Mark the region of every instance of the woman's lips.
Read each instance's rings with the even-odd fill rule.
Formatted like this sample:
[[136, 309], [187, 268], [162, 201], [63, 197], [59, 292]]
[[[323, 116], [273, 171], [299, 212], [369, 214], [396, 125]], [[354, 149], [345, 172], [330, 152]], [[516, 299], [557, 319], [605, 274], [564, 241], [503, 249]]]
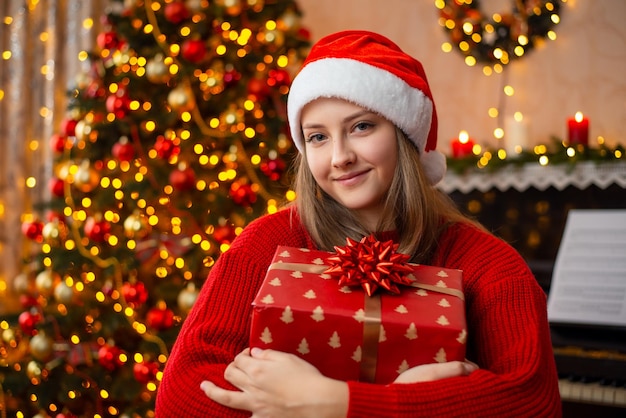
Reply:
[[363, 170], [340, 175], [342, 176], [337, 177], [334, 181], [342, 185], [347, 186], [351, 186], [361, 181], [365, 174], [369, 172], [369, 170]]

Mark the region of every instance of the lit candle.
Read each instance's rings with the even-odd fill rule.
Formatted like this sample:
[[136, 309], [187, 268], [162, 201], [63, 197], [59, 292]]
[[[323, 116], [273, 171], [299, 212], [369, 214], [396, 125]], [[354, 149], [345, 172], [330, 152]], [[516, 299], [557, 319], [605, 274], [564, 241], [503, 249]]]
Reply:
[[452, 156], [455, 158], [461, 158], [472, 154], [472, 151], [475, 144], [473, 140], [469, 136], [468, 131], [462, 130], [464, 131], [460, 131], [458, 138], [453, 139], [451, 142]]
[[589, 120], [583, 116], [582, 112], [577, 112], [574, 117], [568, 119], [568, 143], [571, 145], [581, 144], [585, 146], [588, 145], [589, 127]]
[[515, 114], [505, 120], [504, 137], [504, 148], [508, 156], [513, 156], [528, 147], [528, 138], [527, 125], [521, 112], [515, 112]]

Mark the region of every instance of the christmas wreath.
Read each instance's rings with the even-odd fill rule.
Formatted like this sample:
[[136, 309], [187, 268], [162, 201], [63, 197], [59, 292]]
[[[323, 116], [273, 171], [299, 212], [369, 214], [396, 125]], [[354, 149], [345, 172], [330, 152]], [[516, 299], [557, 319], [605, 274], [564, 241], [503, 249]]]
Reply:
[[558, 15], [562, 0], [512, 0], [512, 6], [509, 12], [487, 16], [482, 12], [479, 0], [437, 0], [436, 5], [440, 11], [440, 24], [444, 27], [456, 49], [466, 56], [466, 63], [471, 66], [479, 62], [492, 66], [508, 64], [511, 60], [521, 57], [547, 37], [554, 39], [554, 33], [551, 29], [561, 20]]

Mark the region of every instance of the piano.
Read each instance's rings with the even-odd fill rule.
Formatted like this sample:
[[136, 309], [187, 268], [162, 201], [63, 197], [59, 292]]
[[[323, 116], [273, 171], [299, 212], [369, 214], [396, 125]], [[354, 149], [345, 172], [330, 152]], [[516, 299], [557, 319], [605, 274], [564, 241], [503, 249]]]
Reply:
[[626, 417], [626, 328], [555, 324], [551, 324], [551, 330], [554, 354], [559, 375], [559, 386], [565, 418], [592, 417], [610, 418], [615, 417]]
[[[553, 271], [569, 211], [573, 209], [626, 209], [626, 161], [617, 164], [588, 166], [584, 163], [574, 166], [553, 164], [551, 169], [534, 171], [523, 167], [517, 170], [447, 175], [442, 188], [463, 211], [478, 220], [490, 230], [516, 248], [525, 259], [546, 294], [550, 293]], [[552, 339], [559, 380], [564, 418], [601, 418], [626, 417], [626, 328], [618, 329], [599, 326], [551, 324]]]
[[[559, 379], [559, 387], [564, 409], [564, 418], [626, 417], [626, 328], [575, 324], [564, 324], [550, 323], [553, 348]], [[542, 287], [548, 294], [554, 266], [554, 260], [530, 260], [528, 264]]]

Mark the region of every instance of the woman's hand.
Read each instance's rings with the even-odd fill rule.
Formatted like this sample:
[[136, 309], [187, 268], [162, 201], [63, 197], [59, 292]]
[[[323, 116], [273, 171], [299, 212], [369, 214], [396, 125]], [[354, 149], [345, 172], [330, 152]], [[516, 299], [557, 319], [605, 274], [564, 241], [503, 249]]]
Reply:
[[479, 368], [475, 363], [465, 360], [464, 362], [458, 361], [454, 361], [443, 363], [436, 363], [417, 366], [409, 369], [399, 375], [393, 383], [411, 383], [431, 381], [460, 376], [466, 376]]
[[247, 348], [237, 356], [224, 372], [225, 379], [241, 390], [241, 392], [222, 389], [208, 381], [202, 382], [201, 388], [208, 397], [214, 401], [228, 407], [252, 412], [254, 418], [279, 417], [329, 417], [345, 417], [348, 409], [348, 388], [346, 383], [325, 377], [312, 365], [294, 355], [272, 350], [251, 349]]

